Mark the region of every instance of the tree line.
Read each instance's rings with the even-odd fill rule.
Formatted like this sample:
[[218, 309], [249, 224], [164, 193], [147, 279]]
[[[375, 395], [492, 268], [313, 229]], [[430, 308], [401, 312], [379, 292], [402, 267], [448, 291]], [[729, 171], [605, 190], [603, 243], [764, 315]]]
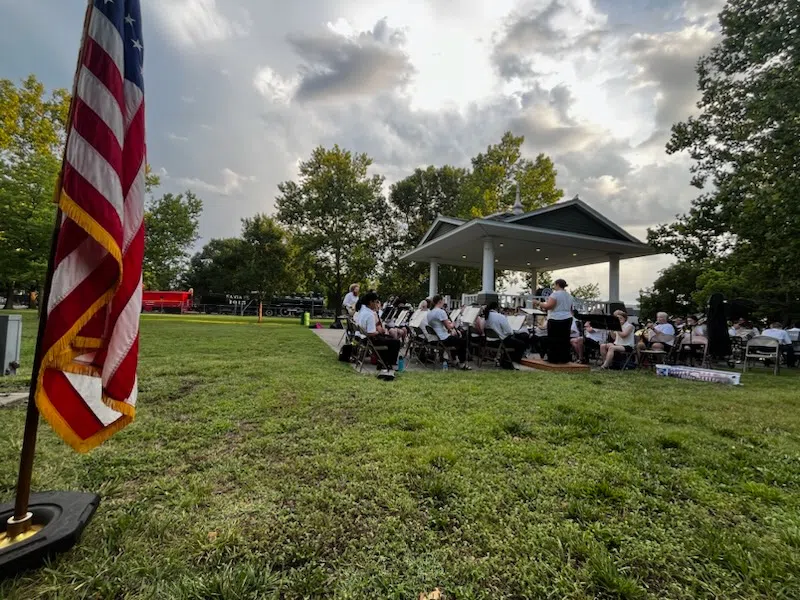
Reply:
[[[551, 159], [542, 153], [532, 160], [521, 155], [524, 138], [508, 132], [497, 142], [471, 160], [471, 168], [428, 166], [391, 185], [388, 197], [384, 193], [384, 177], [370, 172], [371, 157], [339, 147], [317, 147], [299, 167], [296, 179], [279, 183], [274, 216], [259, 214], [243, 219], [239, 237], [213, 239], [192, 256], [191, 251], [197, 241], [203, 202], [193, 191], [156, 196], [161, 179], [148, 168], [146, 178], [146, 246], [142, 277], [146, 288], [164, 290], [194, 288], [196, 297], [209, 293], [254, 295], [261, 301], [281, 293], [314, 292], [326, 295], [330, 306], [337, 306], [350, 283], [358, 281], [387, 295], [399, 295], [412, 300], [427, 295], [428, 266], [403, 263], [399, 257], [415, 246], [439, 214], [470, 219], [512, 209], [518, 183], [526, 211], [552, 204], [564, 195], [556, 184], [557, 173]], [[10, 307], [15, 291], [38, 291], [43, 285], [56, 207], [52, 201], [65, 140], [70, 98], [68, 90], [59, 89], [48, 94], [33, 74], [19, 84], [0, 79], [0, 237], [0, 286]], [[481, 285], [478, 270], [443, 266], [440, 272], [440, 288], [452, 293], [475, 290]], [[500, 282], [514, 281], [509, 274], [499, 273]], [[586, 294], [596, 294], [597, 286], [588, 286]]]
[[800, 3], [793, 0], [730, 0], [719, 15], [722, 40], [697, 63], [700, 115], [674, 125], [666, 152], [688, 152], [694, 161], [691, 184], [702, 191], [686, 214], [679, 215], [675, 222], [650, 229], [647, 236], [650, 244], [677, 257], [677, 263], [664, 270], [650, 289], [642, 291], [642, 309], [663, 309], [675, 314], [703, 312], [712, 293], [721, 293], [730, 299], [742, 299], [752, 316], [787, 321], [800, 319], [800, 70], [800, 54], [797, 43]]

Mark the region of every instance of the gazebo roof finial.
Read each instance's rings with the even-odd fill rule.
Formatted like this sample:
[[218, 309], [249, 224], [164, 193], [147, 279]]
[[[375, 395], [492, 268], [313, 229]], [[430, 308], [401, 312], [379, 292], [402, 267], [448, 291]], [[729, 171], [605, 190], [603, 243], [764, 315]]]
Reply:
[[521, 202], [520, 184], [517, 179], [516, 186], [516, 198], [515, 203], [513, 207], [513, 215], [519, 215], [523, 214], [524, 210], [523, 206]]

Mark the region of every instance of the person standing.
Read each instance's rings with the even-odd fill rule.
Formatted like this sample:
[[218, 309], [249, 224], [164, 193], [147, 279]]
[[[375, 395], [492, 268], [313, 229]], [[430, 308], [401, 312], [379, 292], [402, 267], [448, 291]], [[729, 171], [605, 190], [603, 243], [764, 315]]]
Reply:
[[554, 364], [564, 364], [570, 362], [570, 331], [573, 317], [572, 313], [573, 303], [573, 298], [566, 290], [567, 284], [564, 279], [559, 279], [554, 282], [552, 294], [544, 302], [536, 301], [535, 306], [548, 311], [547, 330], [548, 346], [547, 361]]

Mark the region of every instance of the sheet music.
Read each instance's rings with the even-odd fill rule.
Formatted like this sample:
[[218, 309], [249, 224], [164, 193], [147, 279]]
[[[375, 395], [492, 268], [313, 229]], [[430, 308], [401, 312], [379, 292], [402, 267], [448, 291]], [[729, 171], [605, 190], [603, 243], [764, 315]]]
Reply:
[[450, 315], [450, 320], [455, 323], [458, 319], [460, 316], [462, 312], [462, 308], [458, 308], [454, 310], [453, 310], [451, 314]]
[[507, 319], [512, 330], [515, 332], [522, 328], [526, 319], [526, 315], [515, 315], [507, 317]]
[[402, 310], [398, 316], [396, 322], [397, 326], [399, 327], [404, 325], [410, 311], [406, 310]]
[[467, 325], [473, 325], [480, 314], [481, 308], [476, 306], [470, 306], [463, 309], [461, 316], [461, 320], [462, 324]]
[[429, 311], [421, 310], [417, 310], [412, 316], [409, 323], [410, 326], [416, 328], [421, 327], [426, 318]]

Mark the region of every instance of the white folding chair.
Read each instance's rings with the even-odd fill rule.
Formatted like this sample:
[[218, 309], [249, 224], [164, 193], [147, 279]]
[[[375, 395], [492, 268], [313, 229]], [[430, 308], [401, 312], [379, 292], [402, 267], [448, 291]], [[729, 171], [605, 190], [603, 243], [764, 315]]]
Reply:
[[748, 363], [750, 359], [763, 360], [774, 360], [774, 374], [777, 375], [780, 369], [780, 343], [777, 339], [766, 336], [755, 336], [747, 342], [743, 364], [743, 372], [746, 372], [748, 368]]

